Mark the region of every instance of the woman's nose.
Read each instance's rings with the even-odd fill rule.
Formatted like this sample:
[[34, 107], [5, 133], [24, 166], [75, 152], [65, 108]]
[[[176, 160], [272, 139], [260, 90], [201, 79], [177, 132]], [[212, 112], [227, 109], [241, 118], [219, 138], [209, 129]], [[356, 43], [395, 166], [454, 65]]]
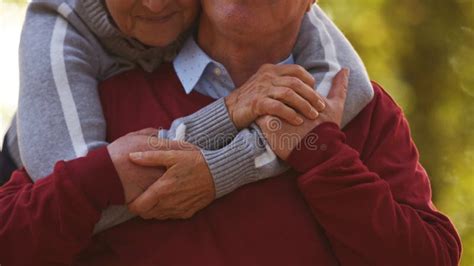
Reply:
[[[151, 11], [155, 13], [158, 13], [162, 11], [166, 6], [170, 0], [142, 0], [142, 4], [146, 7]], [[175, 0], [171, 0], [173, 1]]]

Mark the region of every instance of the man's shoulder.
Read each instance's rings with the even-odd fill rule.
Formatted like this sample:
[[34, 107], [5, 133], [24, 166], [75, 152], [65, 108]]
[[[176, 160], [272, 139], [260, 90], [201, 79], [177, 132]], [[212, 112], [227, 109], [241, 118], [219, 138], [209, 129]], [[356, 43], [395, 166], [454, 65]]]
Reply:
[[403, 116], [403, 112], [401, 107], [385, 89], [378, 83], [372, 80], [372, 84], [374, 91], [374, 98], [370, 104], [373, 109], [372, 111], [379, 115], [388, 116], [392, 115], [393, 116]]
[[352, 131], [351, 129], [358, 131], [368, 131], [365, 133], [383, 132], [389, 127], [398, 125], [400, 121], [405, 119], [402, 109], [384, 88], [379, 83], [372, 81], [372, 85], [374, 90], [374, 96], [370, 103], [366, 105], [364, 109], [347, 125], [345, 131]]
[[401, 108], [387, 91], [378, 83], [374, 81], [371, 81], [372, 86], [374, 91], [374, 95], [371, 101], [364, 108], [359, 115], [368, 114], [386, 114], [384, 115], [393, 114], [399, 114], [403, 112]]

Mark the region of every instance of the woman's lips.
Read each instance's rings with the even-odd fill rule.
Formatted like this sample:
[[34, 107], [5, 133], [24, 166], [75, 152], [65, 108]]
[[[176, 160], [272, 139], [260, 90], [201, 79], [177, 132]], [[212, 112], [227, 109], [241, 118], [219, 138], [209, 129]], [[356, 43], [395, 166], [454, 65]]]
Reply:
[[158, 16], [137, 16], [138, 19], [148, 23], [162, 23], [166, 22], [172, 18], [177, 12], [173, 12], [166, 15]]

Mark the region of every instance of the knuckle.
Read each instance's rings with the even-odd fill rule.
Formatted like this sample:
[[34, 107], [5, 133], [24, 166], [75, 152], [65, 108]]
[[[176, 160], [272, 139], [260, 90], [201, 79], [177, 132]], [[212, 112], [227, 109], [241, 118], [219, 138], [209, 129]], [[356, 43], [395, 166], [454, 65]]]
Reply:
[[306, 72], [306, 69], [300, 65], [294, 65], [295, 69], [300, 72]]
[[260, 102], [259, 98], [253, 98], [250, 103], [251, 109], [253, 112], [254, 113], [258, 113], [256, 114], [260, 113], [261, 109], [260, 111], [261, 105], [261, 100]]
[[305, 68], [301, 67], [303, 66], [298, 65], [294, 64], [296, 65], [292, 65], [292, 67], [294, 70], [295, 71], [299, 74], [305, 74], [306, 72]]
[[285, 98], [288, 98], [293, 96], [294, 95], [294, 91], [293, 90], [289, 88], [285, 88], [282, 92], [283, 95], [281, 95]]
[[303, 84], [301, 80], [295, 77], [290, 77], [289, 79], [289, 83], [290, 87], [294, 89], [294, 88], [298, 88], [302, 86]]
[[278, 102], [271, 102], [267, 104], [267, 110], [271, 112], [269, 113], [274, 113], [278, 112], [279, 109], [280, 111], [281, 104]]
[[[273, 79], [273, 74], [271, 72], [267, 71], [260, 74], [260, 79], [263, 81], [268, 81]], [[261, 90], [265, 89], [266, 87], [261, 84], [259, 84], [258, 89]]]
[[264, 85], [260, 83], [256, 84], [254, 90], [258, 93], [254, 94], [257, 96], [257, 99], [260, 95], [260, 93], [265, 91], [267, 87], [267, 86]]
[[268, 114], [274, 112], [278, 103], [278, 102], [267, 100], [269, 101], [264, 101], [264, 102], [261, 107], [262, 108], [261, 113], [262, 114]]

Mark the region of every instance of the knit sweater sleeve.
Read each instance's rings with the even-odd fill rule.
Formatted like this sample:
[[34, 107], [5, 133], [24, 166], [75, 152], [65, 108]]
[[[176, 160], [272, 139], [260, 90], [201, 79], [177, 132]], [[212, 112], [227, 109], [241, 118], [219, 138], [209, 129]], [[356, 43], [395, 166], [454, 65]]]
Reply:
[[17, 119], [17, 127], [18, 141], [21, 160], [31, 178], [35, 181], [51, 173], [56, 162], [62, 160], [68, 160], [83, 156], [90, 150], [106, 145], [105, 138], [105, 123], [97, 90], [100, 65], [96, 47], [65, 20], [72, 12], [66, 4], [57, 7], [53, 5], [49, 6], [44, 3], [33, 2], [29, 5], [22, 33], [20, 48], [20, 92]]
[[348, 93], [342, 124], [344, 127], [372, 100], [374, 93], [367, 71], [361, 59], [351, 44], [339, 29], [316, 3], [309, 12], [304, 17], [298, 39], [293, 51], [296, 64], [301, 65], [311, 73], [316, 79], [316, 89], [322, 96], [326, 97], [330, 90], [333, 78], [343, 66], [352, 70], [349, 80]]
[[185, 117], [179, 118], [173, 121], [169, 130], [159, 130], [159, 137], [174, 140], [182, 140], [193, 144], [202, 149], [209, 150], [214, 150], [222, 148], [226, 145], [237, 135], [238, 131], [230, 117], [223, 97], [217, 100], [209, 105], [190, 115]]
[[396, 105], [387, 95], [381, 94], [373, 106], [364, 113], [363, 119], [370, 118], [371, 124], [364, 145], [364, 150], [360, 152], [346, 144], [346, 136], [335, 124], [327, 123], [317, 126], [309, 135], [318, 135], [317, 142], [302, 140], [301, 148], [292, 152], [288, 161], [291, 166], [301, 174], [297, 179], [299, 188], [315, 218], [322, 226], [341, 265], [458, 265], [461, 251], [461, 242], [453, 225], [446, 216], [437, 211], [432, 202], [428, 175], [419, 162], [418, 153], [410, 135], [408, 124], [402, 113]]
[[111, 204], [124, 204], [124, 198], [122, 185], [106, 147], [102, 147], [91, 152], [87, 156], [68, 161], [61, 161], [56, 164], [52, 173], [34, 183], [23, 169], [15, 172], [9, 182], [0, 188], [0, 243], [0, 264], [5, 265], [72, 265], [74, 259], [82, 249], [88, 245], [91, 240], [94, 225], [99, 219], [101, 211]]

